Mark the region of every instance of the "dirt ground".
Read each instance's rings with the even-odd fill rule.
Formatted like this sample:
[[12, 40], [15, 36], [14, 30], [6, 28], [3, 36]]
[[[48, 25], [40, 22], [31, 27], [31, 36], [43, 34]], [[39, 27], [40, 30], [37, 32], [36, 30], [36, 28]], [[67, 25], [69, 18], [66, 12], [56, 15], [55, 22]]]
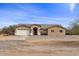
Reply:
[[5, 37], [3, 37], [7, 39], [2, 40], [2, 37], [0, 37], [1, 41], [0, 39], [0, 55], [3, 56], [79, 56], [79, 41], [78, 41], [74, 39], [74, 41], [70, 39], [70, 41], [66, 40], [62, 39], [64, 40], [55, 40], [58, 38], [54, 39], [56, 38], [52, 38], [53, 40], [48, 39], [50, 40], [40, 40], [42, 39], [39, 40], [32, 37], [32, 40], [30, 36], [30, 38], [31, 39], [27, 38], [24, 40], [9, 40], [6, 38], [10, 38], [8, 39], [15, 37], [13, 36], [7, 36]]

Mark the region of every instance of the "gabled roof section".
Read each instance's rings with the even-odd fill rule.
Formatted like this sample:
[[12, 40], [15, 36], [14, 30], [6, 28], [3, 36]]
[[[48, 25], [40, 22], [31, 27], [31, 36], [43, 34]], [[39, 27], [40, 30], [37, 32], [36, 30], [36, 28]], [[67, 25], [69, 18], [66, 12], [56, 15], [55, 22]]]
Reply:
[[54, 25], [47, 28], [49, 29], [55, 27], [57, 27], [67, 30], [67, 29], [60, 25]]
[[35, 25], [41, 27], [41, 25], [39, 24], [33, 24], [29, 26], [34, 26]]
[[26, 27], [30, 28], [30, 27], [24, 24], [18, 24], [16, 27], [16, 28], [21, 27]]
[[41, 26], [41, 28], [48, 28], [56, 24], [40, 24]]

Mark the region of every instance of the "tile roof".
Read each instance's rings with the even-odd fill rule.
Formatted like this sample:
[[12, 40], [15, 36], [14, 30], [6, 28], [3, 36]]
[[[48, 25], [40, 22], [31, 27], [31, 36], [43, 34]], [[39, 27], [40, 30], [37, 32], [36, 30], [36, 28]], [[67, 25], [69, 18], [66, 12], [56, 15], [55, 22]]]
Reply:
[[[58, 27], [65, 28], [60, 25], [52, 24], [34, 24], [36, 25], [40, 25], [42, 29], [43, 28], [48, 28], [57, 26]], [[31, 25], [35, 25], [33, 24], [17, 24], [20, 26], [26, 26], [30, 27]]]

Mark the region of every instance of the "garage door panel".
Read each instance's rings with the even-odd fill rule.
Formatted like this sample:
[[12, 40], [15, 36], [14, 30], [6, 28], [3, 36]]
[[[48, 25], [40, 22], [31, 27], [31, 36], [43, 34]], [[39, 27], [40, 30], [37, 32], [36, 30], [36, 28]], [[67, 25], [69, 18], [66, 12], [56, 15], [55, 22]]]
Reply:
[[16, 35], [29, 35], [29, 30], [16, 30]]

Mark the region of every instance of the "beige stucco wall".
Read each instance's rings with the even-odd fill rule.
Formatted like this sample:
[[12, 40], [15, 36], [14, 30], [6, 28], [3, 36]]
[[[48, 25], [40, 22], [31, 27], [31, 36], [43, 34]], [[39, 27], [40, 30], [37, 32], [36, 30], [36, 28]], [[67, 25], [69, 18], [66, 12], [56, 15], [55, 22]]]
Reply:
[[[48, 31], [48, 35], [65, 35], [65, 29], [58, 27], [51, 27], [53, 28], [49, 28]], [[51, 30], [54, 30], [54, 32], [51, 32]], [[58, 31], [60, 30], [64, 31], [62, 32]]]
[[16, 30], [21, 29], [30, 30], [30, 28], [26, 27], [17, 27]]

